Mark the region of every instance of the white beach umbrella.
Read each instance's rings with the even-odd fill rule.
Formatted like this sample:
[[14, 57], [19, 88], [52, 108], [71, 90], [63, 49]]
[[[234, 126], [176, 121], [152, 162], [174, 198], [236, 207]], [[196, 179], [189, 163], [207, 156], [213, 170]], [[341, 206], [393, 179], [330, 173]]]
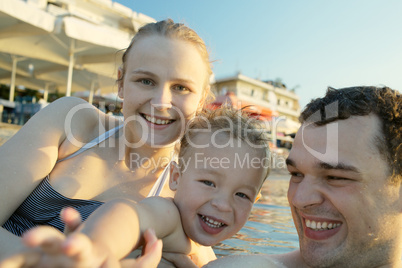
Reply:
[[[11, 72], [10, 88], [14, 88], [16, 79], [20, 81], [32, 79], [32, 84], [39, 85], [41, 80], [45, 83], [51, 83], [65, 90], [67, 97], [73, 91], [101, 89], [103, 93], [113, 91], [117, 74], [117, 69], [120, 64], [122, 50], [129, 45], [134, 31], [125, 31], [100, 23], [96, 24], [76, 15], [72, 9], [65, 10], [49, 4], [46, 12], [36, 6], [19, 0], [9, 0], [0, 2], [0, 51], [3, 55], [8, 55], [8, 59], [4, 56], [0, 60], [0, 68], [4, 70], [0, 74], [0, 80], [4, 81], [7, 72]], [[144, 15], [143, 22], [155, 21]], [[13, 98], [10, 93], [10, 101]]]

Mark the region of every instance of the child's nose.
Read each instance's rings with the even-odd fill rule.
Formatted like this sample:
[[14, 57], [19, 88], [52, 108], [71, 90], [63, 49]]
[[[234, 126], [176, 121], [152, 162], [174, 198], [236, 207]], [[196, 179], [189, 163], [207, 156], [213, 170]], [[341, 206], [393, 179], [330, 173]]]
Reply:
[[231, 198], [229, 196], [223, 195], [219, 195], [212, 199], [211, 203], [213, 207], [214, 207], [223, 212], [228, 212], [232, 211], [231, 200], [230, 202]]

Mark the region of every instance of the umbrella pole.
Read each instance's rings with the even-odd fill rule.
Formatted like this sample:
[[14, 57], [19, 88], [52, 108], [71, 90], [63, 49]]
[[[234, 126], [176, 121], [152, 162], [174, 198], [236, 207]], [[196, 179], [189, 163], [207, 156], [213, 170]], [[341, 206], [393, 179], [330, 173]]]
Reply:
[[16, 73], [17, 69], [17, 65], [18, 61], [24, 60], [26, 58], [22, 57], [18, 58], [18, 57], [12, 55], [12, 69], [11, 78], [10, 89], [9, 100], [10, 102], [14, 102], [15, 88]]
[[69, 63], [68, 74], [67, 83], [66, 96], [71, 96], [72, 79], [73, 73], [74, 59], [75, 41], [74, 39], [71, 39], [69, 54]]
[[47, 103], [48, 101], [48, 97], [49, 83], [46, 83], [45, 86], [43, 97], [43, 98]]
[[91, 105], [93, 102], [93, 97], [95, 89], [95, 82], [93, 81], [91, 81], [91, 86], [89, 95], [88, 100], [88, 101]]

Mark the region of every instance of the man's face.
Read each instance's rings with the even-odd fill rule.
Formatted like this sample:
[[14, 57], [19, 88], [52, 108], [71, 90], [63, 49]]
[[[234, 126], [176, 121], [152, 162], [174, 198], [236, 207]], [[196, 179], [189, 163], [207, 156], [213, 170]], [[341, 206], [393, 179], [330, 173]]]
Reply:
[[318, 127], [304, 124], [297, 133], [292, 149], [287, 160], [288, 168], [291, 174], [288, 196], [294, 222], [299, 234], [301, 254], [305, 262], [312, 267], [376, 267], [384, 263], [392, 261], [400, 262], [402, 247], [402, 196], [401, 183], [391, 184], [389, 180], [389, 170], [385, 161], [380, 155], [376, 145], [375, 137], [380, 135], [380, 120], [375, 116], [355, 116], [345, 120], [340, 120], [327, 125]]

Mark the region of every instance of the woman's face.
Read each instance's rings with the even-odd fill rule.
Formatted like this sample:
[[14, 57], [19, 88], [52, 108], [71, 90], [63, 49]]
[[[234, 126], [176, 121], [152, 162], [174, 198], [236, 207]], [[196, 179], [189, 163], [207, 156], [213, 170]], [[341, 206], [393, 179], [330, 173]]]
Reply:
[[186, 125], [203, 103], [207, 85], [208, 77], [206, 64], [195, 46], [189, 42], [157, 35], [150, 35], [137, 40], [127, 55], [126, 67], [123, 79], [119, 85], [119, 96], [124, 99], [123, 110], [126, 126], [129, 130], [126, 134], [126, 138], [133, 148], [147, 144], [154, 147], [166, 146], [174, 142], [182, 136]]

